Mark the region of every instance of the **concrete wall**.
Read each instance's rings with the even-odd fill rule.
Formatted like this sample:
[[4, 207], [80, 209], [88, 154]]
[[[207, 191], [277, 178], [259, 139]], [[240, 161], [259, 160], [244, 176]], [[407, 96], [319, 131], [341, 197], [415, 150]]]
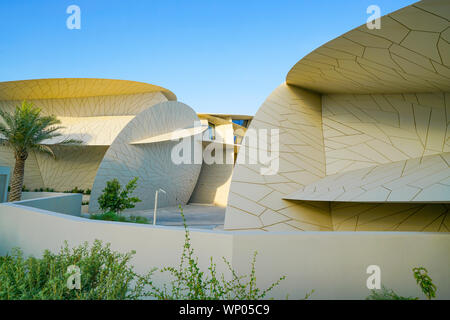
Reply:
[[413, 278], [412, 268], [419, 266], [427, 268], [434, 282], [438, 287], [438, 299], [450, 299], [450, 233], [384, 232], [299, 232], [281, 233], [275, 232], [265, 233], [257, 232], [245, 233], [234, 233], [233, 252], [233, 266], [241, 272], [248, 272], [250, 256], [256, 249], [257, 253], [256, 274], [260, 286], [267, 286], [282, 275], [287, 275], [287, 280], [273, 292], [277, 298], [285, 298], [288, 292], [290, 299], [302, 298], [307, 291], [315, 290], [312, 299], [364, 299], [370, 293], [366, 286], [366, 281], [369, 276], [366, 272], [368, 265], [378, 265], [381, 269], [381, 281], [383, 285], [393, 289], [400, 295], [423, 297]]
[[[410, 269], [416, 266], [425, 266], [438, 287], [437, 298], [450, 300], [450, 233], [376, 232], [222, 232], [199, 230], [191, 230], [192, 243], [202, 268], [207, 268], [210, 256], [214, 257], [219, 272], [226, 272], [226, 267], [222, 262], [221, 257], [227, 258], [238, 271], [248, 273], [253, 252], [258, 251], [256, 266], [258, 286], [265, 287], [284, 274], [288, 277], [273, 293], [273, 297], [296, 299], [303, 298], [305, 293], [314, 289], [313, 299], [363, 299], [370, 293], [366, 286], [366, 267], [373, 264], [380, 266], [382, 283], [396, 290], [399, 294], [421, 296]], [[183, 228], [165, 227], [90, 220], [17, 205], [10, 203], [0, 205], [0, 255], [4, 255], [14, 247], [21, 247], [26, 254], [39, 256], [44, 249], [58, 250], [66, 239], [70, 245], [77, 245], [83, 242], [98, 239], [111, 243], [112, 249], [124, 252], [132, 250], [138, 251], [132, 261], [137, 271], [141, 273], [147, 271], [151, 268], [178, 264], [184, 238]], [[164, 281], [163, 277], [156, 281]]]
[[[20, 206], [14, 203], [0, 204], [0, 255], [4, 255], [15, 247], [20, 247], [26, 255], [40, 256], [45, 248], [54, 251], [58, 251], [66, 239], [71, 246], [79, 245], [85, 241], [91, 242], [98, 239], [111, 243], [112, 248], [121, 252], [128, 252], [135, 249], [136, 254], [132, 261], [138, 273], [148, 272], [152, 268], [178, 264], [184, 241], [184, 230], [180, 228], [126, 223], [91, 220], [48, 211]], [[192, 232], [191, 236], [193, 245], [199, 258], [200, 265], [205, 269], [209, 263], [209, 257], [213, 256], [217, 258], [219, 272], [225, 272], [226, 268], [219, 260], [223, 256], [231, 261], [232, 253], [232, 234], [224, 233], [206, 232]]]
[[67, 193], [55, 192], [48, 192], [45, 191], [41, 192], [22, 192], [22, 195], [21, 200], [28, 200], [41, 198], [54, 197], [58, 196], [67, 195]]
[[[224, 229], [229, 230], [245, 230], [258, 229], [268, 231], [294, 231], [311, 230], [332, 231], [332, 225], [328, 204], [285, 201], [283, 197], [307, 185], [324, 177], [326, 172], [322, 128], [321, 99], [320, 95], [306, 90], [283, 84], [272, 92], [257, 112], [250, 125], [246, 135], [246, 140], [240, 148], [232, 177], [226, 212]], [[251, 164], [250, 157], [253, 148], [248, 144], [251, 140], [249, 134], [256, 132], [260, 133], [260, 129], [279, 130], [279, 167], [273, 175], [261, 175], [261, 169], [268, 166], [259, 157], [256, 164]], [[265, 150], [259, 144], [258, 151]], [[272, 148], [269, 143], [267, 148]]]
[[[81, 215], [82, 194], [62, 194], [56, 195], [48, 193], [48, 196], [46, 197], [37, 198], [19, 201], [12, 203], [8, 203], [9, 205], [30, 207], [40, 209], [48, 210], [53, 212], [57, 212], [68, 215], [79, 216]], [[45, 195], [47, 193], [40, 193], [43, 194]]]
[[[202, 152], [208, 158], [203, 160], [201, 171], [196, 185], [190, 199], [190, 203], [212, 204], [218, 206], [225, 207], [227, 204], [232, 173], [235, 164], [226, 159], [234, 160], [234, 133], [231, 117], [223, 120], [230, 122], [226, 124], [215, 123], [215, 141], [211, 142], [208, 130], [203, 133], [203, 147]], [[208, 125], [208, 120], [201, 119], [202, 125]], [[214, 163], [209, 162], [209, 155], [213, 155]], [[220, 149], [222, 156], [219, 156]]]

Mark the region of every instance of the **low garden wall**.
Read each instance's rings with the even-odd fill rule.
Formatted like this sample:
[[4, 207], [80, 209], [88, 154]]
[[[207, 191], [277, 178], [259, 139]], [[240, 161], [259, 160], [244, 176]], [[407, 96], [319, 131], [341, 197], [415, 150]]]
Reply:
[[[256, 274], [258, 285], [263, 288], [284, 275], [288, 278], [272, 292], [274, 298], [302, 299], [307, 291], [315, 290], [312, 299], [364, 299], [370, 293], [366, 286], [366, 281], [369, 276], [366, 272], [368, 265], [378, 265], [381, 270], [381, 282], [401, 295], [423, 297], [414, 280], [411, 269], [417, 266], [425, 266], [438, 287], [437, 299], [450, 299], [450, 233], [396, 232], [238, 232], [191, 230], [192, 244], [199, 259], [200, 266], [206, 269], [211, 255], [217, 264], [218, 272], [226, 272], [227, 268], [221, 259], [225, 257], [238, 272], [248, 273], [253, 252], [257, 250]], [[184, 230], [180, 228], [92, 220], [24, 206], [20, 203], [0, 204], [0, 255], [4, 255], [15, 247], [19, 247], [28, 255], [39, 256], [45, 248], [56, 252], [66, 239], [71, 246], [96, 239], [111, 243], [112, 249], [124, 252], [137, 250], [132, 261], [137, 271], [143, 273], [154, 267], [178, 266], [184, 240]]]
[[29, 207], [37, 208], [65, 214], [70, 215], [77, 216], [81, 215], [82, 194], [66, 194], [62, 193], [40, 192], [24, 192], [22, 198], [23, 200], [14, 202], [14, 204]]

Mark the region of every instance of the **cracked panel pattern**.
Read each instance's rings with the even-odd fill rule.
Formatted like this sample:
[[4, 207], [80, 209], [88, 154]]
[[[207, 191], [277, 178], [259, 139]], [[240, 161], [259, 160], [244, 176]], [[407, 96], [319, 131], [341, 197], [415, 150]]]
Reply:
[[[42, 112], [45, 116], [51, 114], [66, 118], [93, 117], [116, 116], [126, 116], [135, 115], [143, 110], [150, 105], [166, 101], [168, 99], [161, 93], [155, 91], [150, 93], [143, 93], [124, 95], [93, 96], [89, 97], [58, 98], [48, 99], [26, 99], [42, 109]], [[21, 104], [22, 100], [0, 100], [0, 108], [7, 110], [14, 110], [16, 106]]]
[[408, 203], [380, 203], [330, 202], [331, 206], [333, 230], [338, 231], [411, 231], [434, 232], [450, 232], [450, 204], [432, 204], [426, 203], [422, 204]]
[[367, 168], [330, 175], [303, 188], [289, 195], [284, 199], [299, 200], [324, 201], [381, 202], [450, 202], [450, 153], [429, 156], [384, 164]]
[[328, 204], [318, 203], [299, 203], [283, 200], [283, 197], [304, 186], [325, 176], [325, 160], [321, 122], [321, 100], [319, 95], [302, 89], [289, 86], [282, 84], [270, 95], [255, 115], [248, 130], [271, 129], [279, 129], [280, 158], [278, 172], [274, 175], [260, 175], [261, 164], [250, 164], [244, 158], [252, 153], [248, 144], [241, 146], [233, 174], [225, 220], [225, 229], [229, 230], [250, 229], [260, 229], [269, 231], [298, 230], [331, 230], [331, 219], [328, 210]]
[[124, 95], [161, 92], [166, 96], [168, 100], [176, 100], [176, 96], [167, 89], [154, 85], [146, 83], [126, 80], [86, 78], [55, 78], [53, 79], [40, 79], [0, 82], [0, 100], [19, 100], [49, 99], [74, 98], [99, 96]]
[[347, 95], [339, 94], [322, 96], [323, 133], [326, 157], [326, 167], [327, 175], [403, 160], [441, 153], [450, 151], [450, 130], [446, 130], [450, 125], [450, 93], [419, 93], [411, 94], [382, 95], [378, 94], [368, 95]]
[[76, 187], [86, 190], [92, 188], [98, 168], [108, 147], [104, 146], [73, 147], [69, 146], [56, 146], [52, 147], [56, 156], [54, 158], [46, 154], [36, 153], [35, 154], [43, 182], [43, 186], [47, 188], [51, 188], [57, 191], [66, 191], [71, 190]]
[[[0, 109], [11, 111], [25, 99], [40, 107], [44, 115], [56, 115], [61, 121], [63, 136], [43, 143], [53, 144], [65, 138], [77, 139], [83, 142], [82, 147], [72, 147], [56, 148], [56, 159], [42, 154], [31, 152], [26, 162], [24, 184], [30, 190], [37, 188], [52, 188], [58, 191], [70, 190], [76, 187], [86, 189], [92, 187], [96, 173], [108, 146], [112, 143], [119, 133], [136, 114], [151, 106], [168, 100], [167, 96], [175, 99], [175, 96], [165, 89], [154, 85], [130, 81], [101, 79], [39, 79], [19, 81], [0, 82]], [[15, 161], [11, 150], [6, 147], [0, 147], [0, 164], [8, 166], [13, 170]]]
[[[161, 187], [167, 194], [159, 193], [158, 207], [170, 206], [187, 203], [197, 182], [201, 168], [201, 164], [175, 164], [171, 157], [172, 149], [179, 141], [168, 141], [140, 144], [131, 144], [131, 142], [138, 141], [154, 136], [172, 132], [178, 129], [190, 128], [194, 126], [194, 122], [199, 120], [195, 112], [188, 106], [179, 102], [170, 101], [158, 104], [147, 109], [136, 115], [119, 134], [106, 153], [101, 163], [97, 173], [92, 191], [89, 212], [98, 211], [99, 207], [96, 199], [101, 195], [107, 181], [117, 178], [122, 186], [135, 177], [139, 178], [136, 189], [133, 194], [143, 201], [136, 204], [135, 210], [154, 208], [155, 191]], [[202, 144], [200, 137], [197, 147], [201, 150]]]
[[[259, 129], [280, 128], [280, 171], [274, 176], [265, 177], [259, 173], [260, 165], [236, 164], [232, 180], [224, 228], [232, 230], [353, 230], [431, 231], [449, 232], [449, 171], [450, 59], [450, 2], [446, 0], [428, 0], [419, 2], [381, 18], [381, 29], [370, 30], [364, 25], [343, 35], [315, 50], [297, 63], [287, 75], [286, 84], [275, 90], [257, 112], [251, 127]], [[316, 102], [308, 101], [306, 105], [315, 110], [316, 118], [305, 112], [305, 103], [300, 95], [313, 89]]]
[[[26, 189], [33, 190], [36, 188], [44, 187], [44, 184], [38, 164], [35, 153], [30, 151], [28, 158], [25, 163], [25, 168], [24, 185]], [[5, 166], [9, 167], [12, 173], [14, 168], [15, 160], [13, 151], [8, 147], [4, 146], [0, 146], [0, 166]], [[11, 178], [10, 181], [11, 184]]]
[[419, 2], [382, 17], [381, 22], [381, 28], [370, 30], [365, 24], [329, 42], [315, 50], [297, 63], [287, 75], [287, 83], [323, 93], [388, 93], [433, 92], [450, 91], [450, 0], [428, 0]]

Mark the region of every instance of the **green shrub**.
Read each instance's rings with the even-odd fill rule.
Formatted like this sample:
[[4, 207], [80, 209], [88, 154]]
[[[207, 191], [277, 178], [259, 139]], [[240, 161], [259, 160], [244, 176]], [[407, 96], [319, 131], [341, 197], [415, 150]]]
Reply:
[[[140, 288], [130, 285], [136, 276], [129, 262], [134, 252], [123, 254], [112, 251], [108, 243], [105, 247], [101, 241], [96, 240], [90, 249], [86, 243], [70, 250], [66, 241], [57, 255], [46, 250], [40, 259], [32, 257], [24, 258], [22, 252], [18, 249], [14, 249], [11, 255], [0, 257], [0, 299], [83, 299], [135, 299], [139, 294]], [[69, 277], [68, 268], [71, 264], [79, 267], [81, 271], [81, 290], [69, 289], [66, 283]]]
[[[437, 289], [428, 273], [427, 269], [423, 267], [416, 267], [412, 269], [414, 277], [417, 283], [426, 297], [429, 299], [434, 298]], [[404, 297], [397, 295], [392, 289], [388, 289], [382, 285], [381, 291], [371, 290], [371, 294], [365, 299], [370, 300], [418, 300], [418, 297]]]
[[79, 193], [84, 194], [85, 191], [82, 189], [78, 189], [80, 188], [76, 187], [70, 190], [63, 191], [63, 193]]
[[107, 181], [106, 187], [101, 191], [103, 192], [98, 199], [99, 206], [102, 212], [106, 212], [111, 211], [120, 214], [123, 210], [133, 208], [136, 206], [134, 204], [141, 201], [138, 197], [130, 197], [130, 194], [135, 190], [137, 186], [137, 182], [138, 178], [136, 176], [134, 179], [130, 180], [127, 184], [123, 190], [118, 180], [114, 179], [110, 181]]
[[[207, 300], [218, 299], [264, 299], [270, 291], [286, 278], [282, 277], [265, 289], [261, 289], [256, 286], [256, 251], [251, 262], [251, 272], [247, 275], [238, 275], [227, 260], [223, 258], [231, 274], [231, 280], [227, 282], [223, 274], [219, 276], [216, 271], [216, 267], [211, 257], [208, 271], [202, 271], [198, 265], [198, 259], [194, 254], [184, 216], [181, 210], [185, 231], [185, 241], [180, 261], [179, 267], [167, 267], [159, 270], [174, 277], [172, 281], [159, 287], [153, 283], [152, 278], [158, 268], [151, 269], [149, 273], [142, 275], [137, 274], [129, 263], [135, 251], [123, 254], [112, 251], [109, 244], [103, 245], [101, 241], [96, 240], [90, 249], [87, 243], [69, 250], [67, 241], [56, 255], [47, 250], [40, 259], [32, 257], [24, 258], [22, 252], [18, 249], [13, 250], [12, 254], [0, 258], [0, 299], [65, 299], [69, 300], [80, 299], [139, 299], [147, 297], [159, 299], [203, 299]], [[79, 266], [81, 273], [81, 290], [67, 288], [67, 281], [71, 275], [68, 271], [69, 266]], [[114, 219], [124, 219], [124, 217], [109, 213], [102, 216]], [[311, 295], [307, 294], [305, 299]]]
[[111, 221], [124, 222], [139, 223], [144, 224], [148, 224], [149, 222], [147, 218], [138, 216], [133, 216], [127, 217], [123, 216], [111, 211], [99, 214], [92, 214], [90, 215], [90, 219], [99, 220]]
[[397, 294], [391, 289], [389, 289], [382, 285], [382, 286], [381, 290], [371, 290], [371, 294], [365, 299], [370, 300], [418, 300], [418, 298], [412, 297], [404, 297], [400, 296]]
[[412, 270], [417, 283], [428, 300], [431, 300], [431, 298], [435, 298], [435, 294], [437, 289], [436, 285], [434, 285], [431, 278], [428, 274], [428, 270], [423, 267], [416, 267], [412, 269]]
[[173, 280], [161, 287], [156, 286], [151, 279], [157, 269], [153, 269], [146, 277], [140, 277], [138, 284], [149, 289], [143, 295], [148, 296], [162, 300], [224, 300], [228, 299], [251, 300], [264, 299], [270, 291], [286, 278], [282, 277], [265, 289], [261, 289], [256, 286], [256, 270], [255, 266], [257, 253], [255, 251], [251, 264], [251, 272], [247, 275], [238, 275], [229, 262], [224, 257], [223, 260], [229, 269], [231, 276], [231, 280], [227, 282], [223, 274], [219, 276], [216, 270], [216, 265], [211, 257], [209, 266], [207, 271], [202, 271], [198, 265], [198, 260], [191, 245], [189, 233], [181, 206], [180, 205], [181, 214], [184, 223], [185, 233], [185, 240], [179, 266], [161, 268], [160, 272], [167, 273]]

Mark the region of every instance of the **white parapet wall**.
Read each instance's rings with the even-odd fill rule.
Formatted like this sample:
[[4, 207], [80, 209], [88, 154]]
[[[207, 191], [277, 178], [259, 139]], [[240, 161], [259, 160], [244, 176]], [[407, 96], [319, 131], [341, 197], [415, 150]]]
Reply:
[[[201, 267], [205, 270], [209, 264], [209, 258], [213, 257], [219, 273], [228, 271], [221, 257], [226, 258], [239, 273], [249, 273], [252, 254], [257, 250], [256, 273], [258, 285], [264, 288], [284, 274], [287, 278], [273, 292], [271, 297], [282, 299], [299, 299], [314, 288], [313, 299], [364, 299], [370, 293], [366, 286], [366, 281], [369, 276], [366, 272], [368, 265], [378, 265], [381, 269], [381, 283], [402, 295], [423, 297], [415, 283], [411, 269], [417, 266], [425, 266], [438, 288], [437, 295], [438, 299], [450, 299], [450, 233], [400, 232], [238, 232], [191, 230], [190, 237]], [[14, 203], [0, 204], [0, 255], [5, 255], [15, 247], [21, 248], [26, 255], [40, 256], [45, 248], [56, 252], [66, 239], [71, 246], [98, 239], [111, 243], [111, 248], [122, 252], [137, 251], [132, 261], [138, 273], [144, 273], [154, 267], [178, 266], [184, 239], [184, 229], [178, 228], [91, 220], [29, 207]]]
[[48, 210], [52, 212], [56, 212], [68, 215], [81, 216], [82, 194], [66, 194], [62, 193], [40, 192], [27, 192], [23, 194], [21, 201], [14, 202], [14, 205], [29, 207], [40, 209]]
[[285, 298], [288, 293], [290, 299], [302, 298], [306, 291], [315, 290], [312, 299], [365, 299], [370, 292], [365, 284], [368, 278], [367, 267], [375, 264], [381, 268], [381, 283], [401, 295], [424, 298], [413, 277], [412, 268], [422, 266], [426, 268], [438, 288], [437, 297], [441, 299], [450, 299], [450, 233], [400, 232], [344, 232], [312, 231], [310, 232], [262, 232], [234, 233], [233, 246], [233, 267], [242, 272], [248, 272], [248, 258], [254, 251], [258, 252], [256, 274], [260, 286], [267, 286], [281, 275], [287, 275], [286, 281], [272, 293], [278, 298]]

